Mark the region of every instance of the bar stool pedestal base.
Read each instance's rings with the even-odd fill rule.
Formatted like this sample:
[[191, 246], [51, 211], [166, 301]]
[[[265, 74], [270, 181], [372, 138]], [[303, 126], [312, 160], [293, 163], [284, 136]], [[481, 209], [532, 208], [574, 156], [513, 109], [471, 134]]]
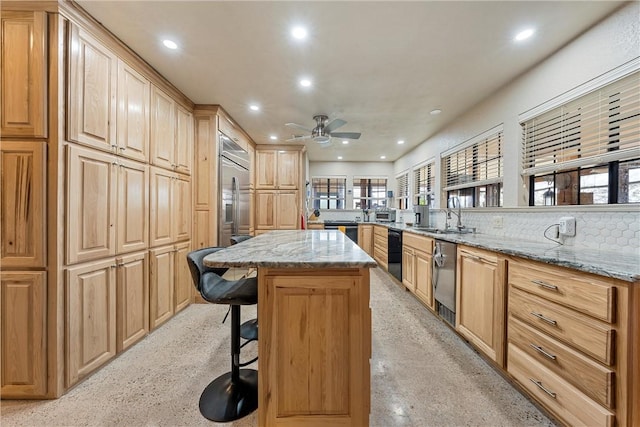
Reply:
[[222, 375], [214, 380], [205, 388], [200, 397], [199, 406], [201, 414], [206, 418], [212, 421], [221, 422], [227, 422], [239, 419], [251, 413], [257, 409], [258, 403], [258, 371], [251, 369], [241, 369], [239, 372], [239, 381], [231, 382], [231, 372]]

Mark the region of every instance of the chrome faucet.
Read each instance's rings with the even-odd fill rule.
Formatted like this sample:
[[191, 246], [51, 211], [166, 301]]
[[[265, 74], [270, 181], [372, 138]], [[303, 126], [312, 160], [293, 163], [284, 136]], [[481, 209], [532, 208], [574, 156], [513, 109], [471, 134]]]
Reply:
[[[457, 222], [456, 227], [460, 232], [464, 227], [461, 221], [461, 204], [459, 199], [456, 195], [447, 200], [447, 220], [451, 219], [451, 214], [455, 214], [457, 217]], [[454, 208], [457, 208], [457, 212], [453, 211]], [[447, 223], [448, 225], [448, 220]]]

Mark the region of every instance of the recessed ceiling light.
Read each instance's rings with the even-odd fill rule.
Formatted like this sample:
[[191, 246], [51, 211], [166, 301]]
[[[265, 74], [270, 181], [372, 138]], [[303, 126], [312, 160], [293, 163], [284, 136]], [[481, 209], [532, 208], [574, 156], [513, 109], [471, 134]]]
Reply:
[[347, 145], [348, 143], [349, 145], [349, 141], [347, 140], [343, 140], [342, 143], [343, 144]]
[[300, 80], [299, 84], [303, 87], [310, 87], [312, 84], [311, 80], [304, 78]]
[[270, 135], [270, 139], [272, 140], [276, 140], [279, 138], [275, 135]]
[[435, 109], [430, 112], [431, 115], [437, 115], [441, 113], [443, 111], [439, 109]]
[[386, 157], [387, 156], [384, 155], [380, 156], [380, 159], [386, 159]]
[[284, 150], [280, 150], [279, 153], [286, 153], [286, 151]]
[[397, 144], [401, 145], [405, 143], [405, 141], [403, 140], [399, 140], [398, 139]]
[[178, 46], [174, 41], [166, 39], [167, 40], [163, 40], [163, 45], [168, 48], [173, 50], [177, 49]]
[[342, 156], [338, 156], [338, 160], [342, 160], [344, 158]]
[[255, 111], [259, 111], [260, 109], [260, 107], [256, 104], [252, 104], [249, 106], [250, 110]]
[[531, 28], [522, 31], [517, 34], [514, 39], [516, 41], [522, 41], [531, 37], [535, 32], [535, 30]]
[[299, 26], [295, 27], [291, 30], [291, 32], [292, 36], [297, 39], [302, 40], [306, 38], [308, 34], [306, 28]]

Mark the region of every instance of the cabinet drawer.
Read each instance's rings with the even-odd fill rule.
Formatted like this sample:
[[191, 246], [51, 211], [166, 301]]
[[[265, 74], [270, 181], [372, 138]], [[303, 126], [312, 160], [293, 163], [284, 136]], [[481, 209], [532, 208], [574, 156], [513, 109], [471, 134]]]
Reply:
[[609, 325], [591, 318], [567, 308], [511, 287], [509, 291], [509, 310], [510, 314], [590, 355], [600, 361], [609, 365], [613, 364], [613, 343], [615, 332]]
[[387, 251], [388, 242], [386, 234], [384, 237], [376, 234], [374, 237], [374, 246], [376, 246], [383, 250]]
[[523, 351], [545, 366], [558, 374], [595, 400], [610, 408], [614, 408], [615, 389], [614, 384], [615, 373], [547, 335], [511, 317], [508, 323], [508, 338], [509, 342], [516, 345]]
[[514, 345], [510, 343], [508, 347], [508, 366], [507, 371], [532, 395], [544, 405], [565, 421], [567, 425], [606, 426], [613, 426], [615, 415], [594, 401], [531, 357]]
[[591, 275], [572, 270], [548, 266], [533, 262], [515, 261], [509, 264], [509, 283], [514, 286], [597, 318], [610, 322], [615, 322], [615, 312], [614, 308], [615, 296], [615, 288], [610, 284]]
[[416, 235], [411, 233], [405, 232], [403, 235], [403, 245], [418, 249], [429, 254], [433, 254], [433, 240], [429, 238], [422, 236]]
[[385, 227], [378, 226], [374, 226], [374, 235], [384, 237], [386, 240], [386, 236], [388, 235], [388, 229]]

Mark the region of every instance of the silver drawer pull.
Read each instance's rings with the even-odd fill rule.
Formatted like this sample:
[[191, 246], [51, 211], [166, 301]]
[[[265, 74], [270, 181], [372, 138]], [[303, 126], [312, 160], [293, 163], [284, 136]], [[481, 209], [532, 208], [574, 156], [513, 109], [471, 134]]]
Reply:
[[532, 315], [552, 325], [557, 325], [557, 322], [554, 320], [548, 318], [541, 314], [542, 313], [531, 312]]
[[531, 381], [542, 390], [551, 397], [555, 399], [556, 397], [556, 393], [549, 390], [543, 386], [541, 382], [533, 379], [534, 378], [529, 378], [530, 380]]
[[550, 284], [546, 282], [539, 280], [531, 280], [532, 283], [537, 284], [537, 285], [546, 289], [557, 291], [558, 291], [558, 287], [556, 285]]
[[552, 360], [556, 360], [557, 358], [556, 356], [545, 351], [543, 348], [532, 343], [531, 342], [530, 346], [543, 355]]

